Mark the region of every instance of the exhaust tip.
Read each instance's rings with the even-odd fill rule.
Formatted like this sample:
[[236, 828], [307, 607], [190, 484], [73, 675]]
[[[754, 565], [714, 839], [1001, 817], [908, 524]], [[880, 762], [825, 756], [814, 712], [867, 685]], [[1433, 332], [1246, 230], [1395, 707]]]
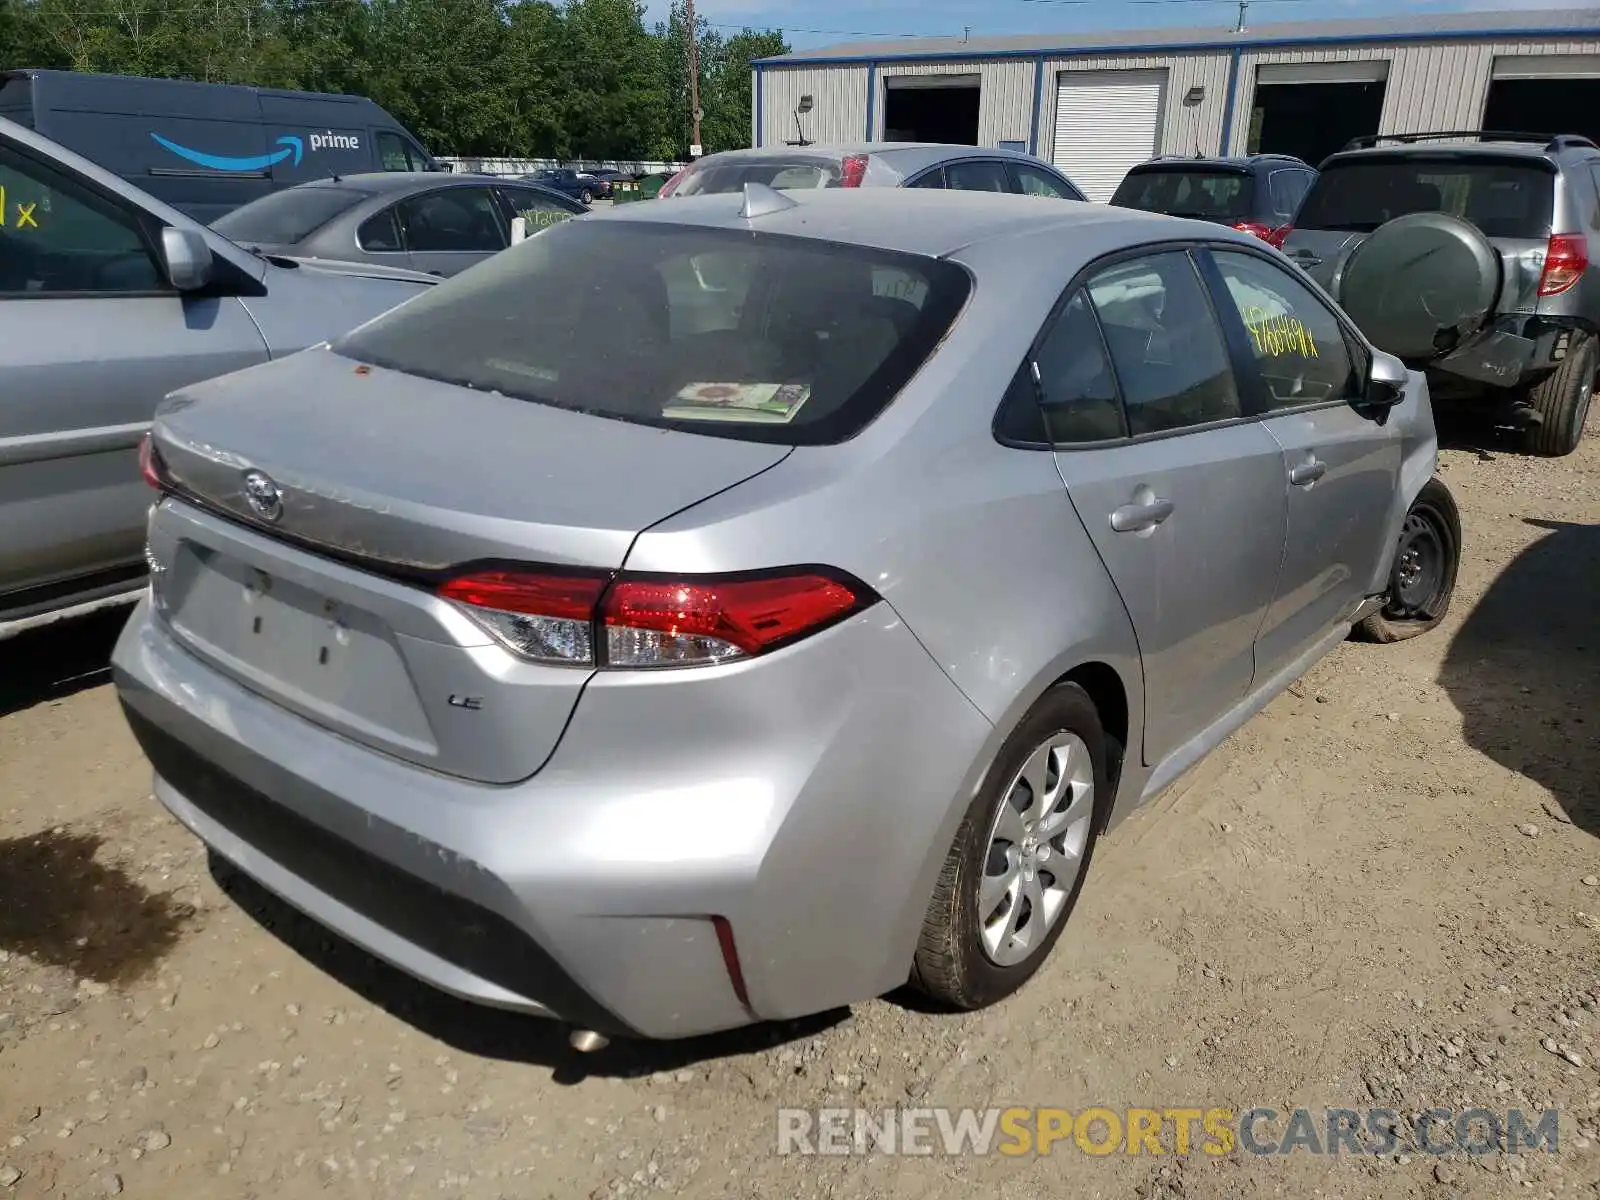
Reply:
[[569, 1038], [569, 1045], [576, 1051], [580, 1053], [591, 1053], [599, 1051], [609, 1045], [609, 1038], [593, 1030], [573, 1030]]

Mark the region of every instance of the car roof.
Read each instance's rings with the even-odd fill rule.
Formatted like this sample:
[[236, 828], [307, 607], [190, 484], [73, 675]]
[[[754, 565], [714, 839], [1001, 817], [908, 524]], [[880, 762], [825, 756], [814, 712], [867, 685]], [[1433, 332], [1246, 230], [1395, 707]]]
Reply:
[[466, 183], [480, 183], [489, 182], [510, 183], [517, 182], [483, 174], [465, 174], [434, 172], [391, 172], [367, 172], [337, 175], [310, 181], [295, 185], [296, 189], [327, 187], [341, 188], [377, 194], [389, 194]]
[[1004, 148], [928, 142], [857, 142], [757, 148], [725, 151], [700, 159], [699, 163], [747, 160], [802, 159], [807, 158], [833, 160], [855, 155], [868, 155], [881, 158], [891, 158], [908, 168], [964, 158], [1002, 158], [1033, 162], [1043, 161], [1033, 155]]
[[905, 189], [806, 189], [781, 193], [792, 205], [748, 220], [740, 215], [745, 197], [739, 193], [696, 195], [647, 204], [626, 205], [590, 215], [586, 220], [614, 220], [733, 229], [816, 239], [942, 258], [981, 242], [1020, 234], [1050, 232], [1068, 238], [1078, 231], [1090, 242], [1133, 245], [1154, 241], [1230, 237], [1233, 232], [1214, 224], [1104, 205], [1006, 193]]
[[1534, 160], [1554, 161], [1568, 153], [1595, 155], [1596, 147], [1570, 143], [1562, 144], [1560, 138], [1517, 139], [1495, 138], [1467, 141], [1442, 139], [1451, 135], [1438, 135], [1440, 140], [1426, 140], [1424, 135], [1417, 135], [1417, 140], [1357, 147], [1341, 150], [1323, 162], [1380, 161], [1386, 159], [1422, 156], [1479, 155], [1487, 153], [1499, 157], [1516, 157]]
[[1251, 155], [1160, 155], [1136, 165], [1131, 171], [1155, 170], [1164, 167], [1175, 167], [1190, 166], [1231, 168], [1246, 170], [1255, 165], [1283, 165], [1315, 171], [1316, 167], [1297, 157], [1283, 154], [1264, 153]]

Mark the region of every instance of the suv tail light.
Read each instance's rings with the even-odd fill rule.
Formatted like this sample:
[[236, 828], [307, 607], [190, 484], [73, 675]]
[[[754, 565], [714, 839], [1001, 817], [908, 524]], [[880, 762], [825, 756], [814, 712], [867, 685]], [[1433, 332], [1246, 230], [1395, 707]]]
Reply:
[[658, 191], [657, 198], [662, 199], [669, 198], [682, 182], [695, 168], [693, 163], [674, 174]]
[[165, 464], [153, 443], [153, 433], [147, 430], [140, 443], [138, 454], [139, 469], [144, 480], [151, 488], [161, 492], [168, 491], [168, 485]]
[[1248, 233], [1280, 249], [1292, 227], [1288, 225], [1276, 228], [1257, 222], [1240, 222], [1232, 226], [1235, 230]]
[[500, 642], [524, 659], [557, 665], [644, 668], [707, 665], [757, 656], [827, 628], [877, 600], [866, 586], [828, 569], [807, 567], [755, 575], [663, 577], [536, 569], [475, 572], [444, 583], [438, 594], [463, 607]]
[[861, 186], [869, 164], [870, 159], [868, 155], [862, 154], [846, 156], [842, 161], [840, 188], [857, 188]]
[[1559, 295], [1571, 289], [1583, 275], [1589, 264], [1586, 234], [1554, 234], [1549, 238], [1544, 266], [1538, 287], [1538, 296], [1545, 297]]

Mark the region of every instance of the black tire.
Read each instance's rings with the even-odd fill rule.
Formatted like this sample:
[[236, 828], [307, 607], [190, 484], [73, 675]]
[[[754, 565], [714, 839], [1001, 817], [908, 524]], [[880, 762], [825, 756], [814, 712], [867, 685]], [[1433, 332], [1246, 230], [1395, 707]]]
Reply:
[[[1362, 640], [1383, 644], [1395, 643], [1427, 633], [1441, 623], [1449, 611], [1458, 575], [1462, 538], [1459, 511], [1452, 495], [1441, 479], [1433, 478], [1425, 485], [1407, 513], [1390, 578], [1390, 597], [1388, 605], [1356, 624], [1355, 633]], [[1425, 577], [1405, 579], [1406, 570], [1420, 568]], [[1408, 569], [1406, 559], [1408, 551], [1416, 553]]]
[[1524, 435], [1526, 450], [1537, 455], [1559, 457], [1573, 453], [1580, 446], [1600, 364], [1597, 360], [1596, 341], [1592, 336], [1575, 337], [1558, 369], [1528, 392], [1529, 403], [1542, 415], [1542, 423], [1527, 430]]
[[[973, 1010], [991, 1005], [1020, 989], [1044, 963], [1069, 920], [1090, 868], [1090, 860], [1111, 801], [1107, 779], [1107, 741], [1098, 711], [1087, 693], [1076, 684], [1062, 683], [1050, 689], [1019, 724], [998, 752], [985, 783], [961, 822], [929, 903], [911, 974], [911, 985], [939, 1004], [954, 1010]], [[991, 836], [1002, 804], [1010, 803], [1019, 773], [1034, 752], [1059, 733], [1073, 733], [1087, 748], [1092, 766], [1093, 810], [1078, 859], [1078, 872], [1054, 923], [1024, 960], [1008, 966], [996, 965], [983, 946], [978, 894], [992, 847]]]
[[593, 197], [590, 191], [586, 189], [581, 192], [580, 198], [582, 203], [586, 206], [592, 204]]

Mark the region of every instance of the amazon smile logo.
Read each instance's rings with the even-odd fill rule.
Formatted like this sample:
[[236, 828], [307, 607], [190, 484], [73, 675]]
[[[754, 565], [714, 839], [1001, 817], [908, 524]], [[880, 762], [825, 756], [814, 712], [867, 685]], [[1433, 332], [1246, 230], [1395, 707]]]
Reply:
[[151, 137], [162, 147], [183, 158], [198, 165], [222, 172], [248, 172], [264, 170], [291, 157], [295, 166], [300, 164], [303, 154], [303, 139], [297, 136], [288, 135], [277, 138], [276, 142], [282, 149], [264, 155], [240, 157], [216, 155], [188, 148], [152, 132]]

